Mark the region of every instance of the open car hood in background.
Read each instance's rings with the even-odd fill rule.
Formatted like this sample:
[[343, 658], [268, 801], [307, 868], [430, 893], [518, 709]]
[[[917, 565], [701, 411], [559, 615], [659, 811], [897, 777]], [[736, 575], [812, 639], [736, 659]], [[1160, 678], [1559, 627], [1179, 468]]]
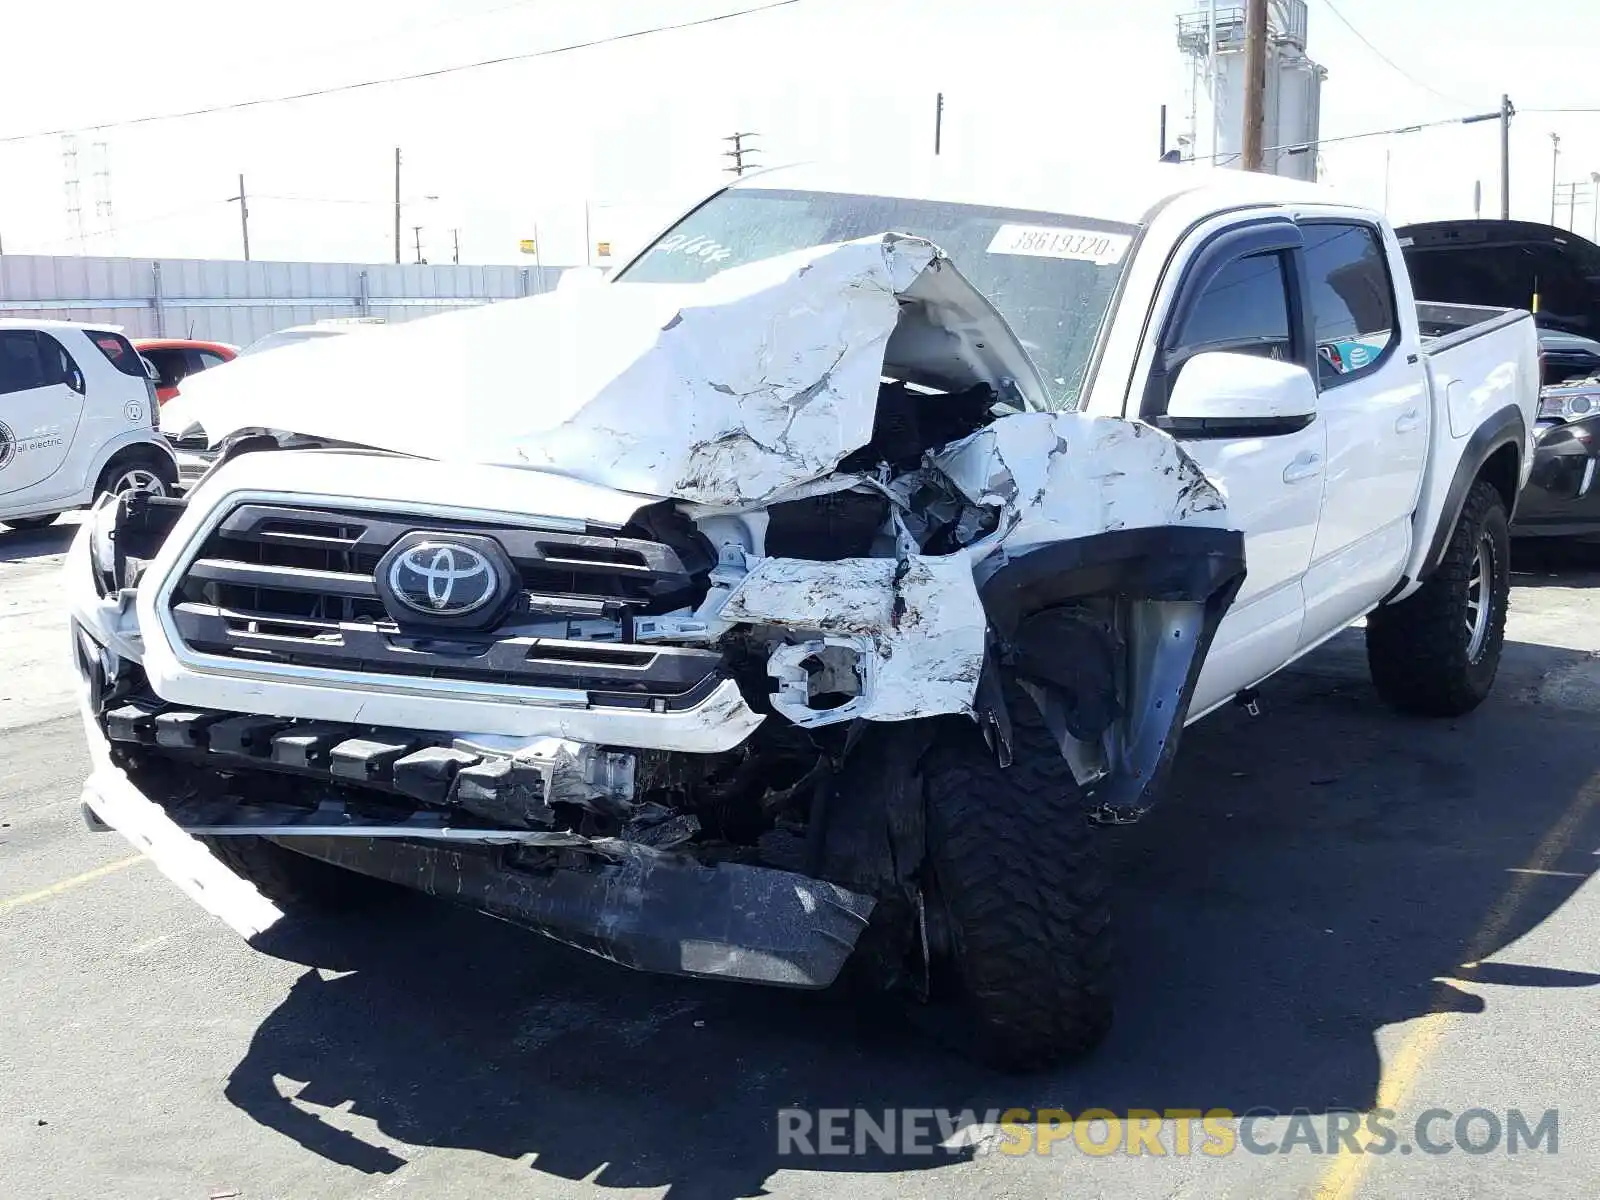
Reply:
[[1461, 220], [1413, 224], [1396, 229], [1418, 301], [1470, 304], [1534, 310], [1539, 326], [1592, 337], [1600, 337], [1600, 247], [1575, 233], [1549, 225], [1530, 222], [1490, 220]]
[[196, 422], [212, 446], [241, 429], [264, 429], [425, 457], [527, 467], [632, 493], [723, 506], [756, 506], [832, 472], [842, 458], [870, 441], [882, 376], [948, 392], [986, 383], [1016, 407], [1045, 407], [1045, 392], [1034, 364], [1002, 318], [935, 245], [923, 239], [887, 234], [753, 262], [694, 285], [617, 284], [508, 301], [247, 357], [189, 380], [163, 416], [163, 430], [177, 435]]

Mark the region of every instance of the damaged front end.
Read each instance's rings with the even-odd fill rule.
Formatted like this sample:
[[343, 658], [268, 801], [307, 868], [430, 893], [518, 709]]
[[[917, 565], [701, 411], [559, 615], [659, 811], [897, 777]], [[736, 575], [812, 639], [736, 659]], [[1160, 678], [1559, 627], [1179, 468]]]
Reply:
[[[200, 846], [262, 838], [312, 858], [468, 903], [637, 968], [809, 987], [831, 984], [881, 901], [919, 897], [921, 798], [910, 783], [938, 720], [976, 720], [1002, 765], [1014, 756], [1016, 705], [1033, 705], [1101, 820], [1131, 820], [1147, 809], [1175, 746], [1205, 649], [1244, 574], [1243, 546], [1220, 495], [1171, 437], [1139, 422], [1046, 410], [1036, 372], [999, 315], [929, 242], [888, 235], [741, 267], [694, 288], [613, 287], [423, 321], [406, 339], [405, 364], [476, 361], [514, 329], [520, 361], [540, 364], [538, 418], [506, 380], [429, 400], [434, 411], [466, 410], [446, 430], [383, 422], [353, 395], [429, 394], [430, 384], [393, 377], [395, 329], [328, 349], [319, 387], [279, 393], [272, 372], [212, 381], [218, 464], [184, 504], [131, 496], [97, 512], [69, 557], [77, 658], [98, 766], [85, 798], [101, 820], [126, 832], [197, 898], [249, 930], [271, 919]], [[496, 583], [472, 609], [450, 608], [481, 566]]]

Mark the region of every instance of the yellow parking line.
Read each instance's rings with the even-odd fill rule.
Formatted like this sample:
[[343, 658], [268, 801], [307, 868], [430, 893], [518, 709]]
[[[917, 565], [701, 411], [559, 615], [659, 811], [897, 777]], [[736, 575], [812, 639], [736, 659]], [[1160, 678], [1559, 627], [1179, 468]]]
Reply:
[[[1513, 883], [1491, 908], [1470, 944], [1463, 967], [1473, 965], [1497, 949], [1536, 879], [1558, 873], [1551, 870], [1600, 798], [1600, 773], [1580, 790], [1562, 817], [1550, 828], [1525, 866], [1514, 870]], [[1461, 1015], [1448, 1011], [1436, 1000], [1432, 1010], [1413, 1021], [1388, 1068], [1383, 1073], [1373, 1107], [1398, 1111], [1442, 1040], [1452, 1018]], [[1344, 1152], [1337, 1157], [1322, 1178], [1315, 1193], [1316, 1200], [1351, 1200], [1372, 1163], [1373, 1155]]]
[[144, 855], [136, 854], [112, 862], [32, 892], [26, 893], [0, 901], [0, 913], [58, 895], [78, 886], [101, 878], [144, 860]]

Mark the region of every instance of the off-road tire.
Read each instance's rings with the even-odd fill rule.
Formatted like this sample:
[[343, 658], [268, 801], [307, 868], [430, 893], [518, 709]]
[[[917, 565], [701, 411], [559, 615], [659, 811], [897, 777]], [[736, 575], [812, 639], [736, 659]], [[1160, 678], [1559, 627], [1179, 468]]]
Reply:
[[48, 515], [20, 518], [6, 518], [0, 523], [15, 531], [30, 531], [44, 528], [50, 526], [56, 521], [59, 514], [53, 513]]
[[1108, 979], [1112, 947], [1108, 895], [1082, 793], [1054, 742], [1033, 711], [1016, 716], [1013, 764], [1002, 770], [974, 724], [952, 724], [924, 759], [928, 854], [932, 877], [927, 904], [937, 905], [950, 947], [948, 960], [934, 965], [962, 1015], [963, 1050], [996, 1068], [1022, 1070], [1085, 1054], [1101, 1040], [1113, 1020]]
[[[1395, 709], [1412, 714], [1439, 717], [1459, 716], [1477, 707], [1488, 695], [1499, 667], [1509, 598], [1509, 539], [1506, 509], [1499, 492], [1482, 479], [1471, 487], [1441, 564], [1416, 593], [1397, 604], [1380, 607], [1367, 617], [1366, 644], [1370, 675], [1380, 696]], [[1471, 652], [1472, 581], [1480, 563], [1480, 548], [1487, 561], [1479, 594], [1489, 605], [1488, 624], [1476, 652]]]
[[286, 911], [313, 913], [351, 911], [368, 906], [390, 886], [383, 882], [292, 851], [265, 838], [253, 836], [202, 836], [198, 838], [223, 865], [255, 885], [262, 895]]

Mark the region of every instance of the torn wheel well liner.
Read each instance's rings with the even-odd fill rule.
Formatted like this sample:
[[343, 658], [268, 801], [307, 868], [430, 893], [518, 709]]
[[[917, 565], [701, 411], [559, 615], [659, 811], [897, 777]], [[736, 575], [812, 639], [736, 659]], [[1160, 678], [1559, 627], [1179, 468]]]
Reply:
[[1139, 599], [1204, 601], [1225, 592], [1224, 610], [1243, 581], [1246, 569], [1243, 534], [1238, 531], [1205, 527], [1163, 526], [1125, 530], [1114, 530], [1039, 547], [1011, 558], [980, 587], [980, 595], [992, 625], [1001, 638], [1011, 641], [1025, 617], [1070, 600], [1115, 595]]
[[[1120, 720], [1110, 773], [1093, 789], [1092, 800], [1100, 817], [1114, 821], [1136, 820], [1152, 805], [1174, 756], [1198, 676], [1216, 631], [1246, 577], [1244, 542], [1240, 532], [1206, 527], [1157, 527], [1113, 531], [1045, 546], [1011, 560], [984, 584], [980, 594], [1013, 676], [1038, 684], [1057, 698], [1064, 732], [1080, 740], [1095, 740]], [[1134, 605], [1129, 629], [1115, 633], [1096, 624], [1093, 613], [1075, 603], [1094, 598], [1114, 598]], [[1120, 696], [1111, 686], [1108, 650], [1129, 664]], [[1069, 631], [1084, 662], [1081, 670], [1063, 659], [1058, 635]]]

